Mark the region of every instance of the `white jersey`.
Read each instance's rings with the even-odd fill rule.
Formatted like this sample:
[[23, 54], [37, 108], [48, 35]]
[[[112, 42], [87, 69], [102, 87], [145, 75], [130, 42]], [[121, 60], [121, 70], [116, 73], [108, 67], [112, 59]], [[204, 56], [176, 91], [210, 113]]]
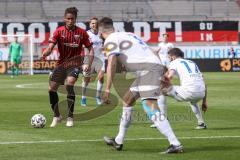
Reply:
[[160, 49], [158, 54], [162, 62], [165, 66], [168, 66], [170, 62], [169, 58], [168, 57], [168, 51], [173, 48], [174, 48], [174, 45], [173, 44], [168, 42], [169, 43], [162, 42], [158, 44], [158, 46]]
[[[119, 58], [120, 60], [125, 66], [128, 71], [135, 71], [138, 66], [139, 70], [144, 69], [149, 64], [161, 64], [161, 62], [158, 57], [154, 54], [148, 45], [136, 35], [132, 33], [128, 32], [117, 32], [110, 34], [106, 39], [104, 45], [106, 57], [113, 54], [117, 55], [121, 55]], [[136, 64], [138, 65], [133, 65]]]
[[96, 34], [94, 33], [90, 30], [87, 31], [87, 32], [89, 36], [90, 42], [92, 42], [94, 51], [94, 57], [96, 57], [100, 59], [100, 60], [104, 60], [104, 55], [102, 51], [102, 47], [103, 43], [102, 39], [100, 38], [100, 34]]
[[176, 59], [170, 63], [169, 68], [170, 70], [174, 70], [177, 75], [178, 77], [179, 75], [181, 86], [187, 87], [185, 88], [188, 90], [194, 92], [198, 91], [200, 92], [205, 90], [205, 85], [202, 74], [198, 68], [198, 66], [192, 61], [180, 58], [178, 58]]

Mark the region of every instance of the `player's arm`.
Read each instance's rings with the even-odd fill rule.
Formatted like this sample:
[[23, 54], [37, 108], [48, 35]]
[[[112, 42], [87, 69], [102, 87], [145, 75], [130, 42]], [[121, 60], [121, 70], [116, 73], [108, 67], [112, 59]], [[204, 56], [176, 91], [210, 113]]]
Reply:
[[60, 32], [57, 30], [59, 29], [55, 30], [54, 34], [53, 32], [53, 38], [52, 36], [49, 40], [49, 44], [48, 47], [44, 50], [42, 54], [42, 58], [43, 60], [48, 56], [50, 55], [54, 48], [57, 43], [57, 39], [58, 40], [60, 36]]
[[169, 69], [165, 74], [165, 78], [169, 80], [170, 82], [172, 80], [175, 74], [175, 70], [171, 69]]
[[104, 99], [107, 100], [108, 100], [111, 87], [115, 74], [116, 71], [117, 59], [116, 55], [110, 55], [108, 58], [107, 74], [107, 79], [105, 93]]
[[46, 57], [50, 55], [55, 45], [54, 43], [49, 43], [48, 47], [44, 50], [42, 54], [42, 58], [45, 59]]
[[90, 70], [91, 68], [92, 63], [94, 58], [94, 50], [92, 45], [92, 41], [91, 43], [88, 33], [86, 32], [87, 31], [83, 32], [83, 40], [82, 38], [83, 42], [83, 45], [87, 48], [89, 52], [88, 55], [89, 59], [88, 64], [85, 64], [83, 69], [85, 70], [83, 71], [87, 71], [86, 72]]
[[208, 108], [207, 101], [207, 86], [205, 82], [205, 95], [202, 101], [202, 111], [205, 112], [206, 112]]
[[20, 44], [20, 48], [19, 52], [20, 58], [22, 58], [23, 50], [22, 44], [21, 46]]
[[88, 47], [85, 47], [88, 49], [89, 53], [89, 62], [88, 66], [90, 69], [94, 58], [94, 50], [92, 46], [92, 45]]
[[10, 59], [11, 58], [12, 50], [12, 44], [10, 44], [9, 50], [9, 54], [8, 58]]

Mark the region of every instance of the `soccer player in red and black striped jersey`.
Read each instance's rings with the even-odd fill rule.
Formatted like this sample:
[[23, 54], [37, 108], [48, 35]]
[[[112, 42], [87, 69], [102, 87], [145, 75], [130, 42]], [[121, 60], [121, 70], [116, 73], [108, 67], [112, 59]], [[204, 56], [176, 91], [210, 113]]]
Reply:
[[54, 33], [52, 38], [50, 38], [48, 48], [43, 51], [42, 58], [45, 59], [49, 55], [50, 55], [55, 45], [57, 44], [60, 55], [59, 54], [59, 59], [57, 63], [57, 67], [53, 71], [50, 77], [49, 90], [50, 103], [53, 111], [54, 115], [52, 123], [49, 127], [55, 127], [59, 121], [60, 122], [62, 118], [59, 111], [58, 104], [59, 99], [58, 96], [57, 91], [60, 85], [63, 85], [66, 79], [67, 100], [68, 104], [68, 116], [66, 126], [69, 127], [73, 126], [73, 116], [75, 97], [74, 89], [74, 85], [77, 80], [79, 74], [82, 69], [83, 59], [84, 58], [81, 54], [83, 44], [89, 50], [90, 60], [88, 65], [85, 64], [84, 70], [87, 71], [91, 68], [94, 53], [93, 49], [92, 44], [89, 40], [89, 37], [86, 31], [76, 26], [76, 21], [78, 9], [74, 7], [72, 7], [65, 10], [64, 18], [65, 26], [62, 26], [56, 29]]

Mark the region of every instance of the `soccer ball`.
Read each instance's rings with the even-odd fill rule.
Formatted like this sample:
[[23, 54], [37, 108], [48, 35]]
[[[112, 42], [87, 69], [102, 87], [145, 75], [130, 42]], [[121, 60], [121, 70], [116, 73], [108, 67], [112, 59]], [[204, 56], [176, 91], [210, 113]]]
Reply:
[[32, 116], [31, 121], [31, 125], [35, 128], [43, 128], [45, 126], [46, 122], [46, 117], [45, 119], [44, 115], [40, 114], [36, 114]]

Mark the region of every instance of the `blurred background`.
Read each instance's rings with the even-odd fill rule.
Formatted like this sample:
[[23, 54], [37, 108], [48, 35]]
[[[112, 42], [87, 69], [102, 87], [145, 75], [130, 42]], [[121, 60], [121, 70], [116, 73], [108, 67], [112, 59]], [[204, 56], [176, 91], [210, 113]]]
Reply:
[[[43, 50], [47, 46], [49, 38], [57, 27], [62, 25], [64, 10], [68, 7], [74, 6], [78, 8], [78, 26], [88, 30], [88, 21], [91, 17], [95, 16], [99, 18], [106, 16], [113, 18], [116, 31], [124, 31], [133, 32], [139, 35], [146, 42], [154, 48], [158, 43], [162, 41], [162, 34], [167, 32], [169, 35], [169, 42], [173, 43], [176, 47], [180, 47], [185, 53], [185, 58], [193, 59], [199, 64], [203, 71], [240, 71], [240, 64], [239, 60], [240, 54], [239, 40], [240, 34], [240, 0], [77, 0], [0, 0], [0, 73], [8, 73], [8, 50], [9, 44], [13, 39], [13, 35], [18, 35], [24, 51], [22, 65], [22, 73], [48, 73], [55, 64], [54, 63], [58, 56], [58, 52], [56, 48], [52, 55], [48, 57], [49, 62], [41, 62], [39, 59]], [[235, 51], [235, 56], [232, 57], [230, 51]], [[238, 58], [234, 62], [234, 58]]]

